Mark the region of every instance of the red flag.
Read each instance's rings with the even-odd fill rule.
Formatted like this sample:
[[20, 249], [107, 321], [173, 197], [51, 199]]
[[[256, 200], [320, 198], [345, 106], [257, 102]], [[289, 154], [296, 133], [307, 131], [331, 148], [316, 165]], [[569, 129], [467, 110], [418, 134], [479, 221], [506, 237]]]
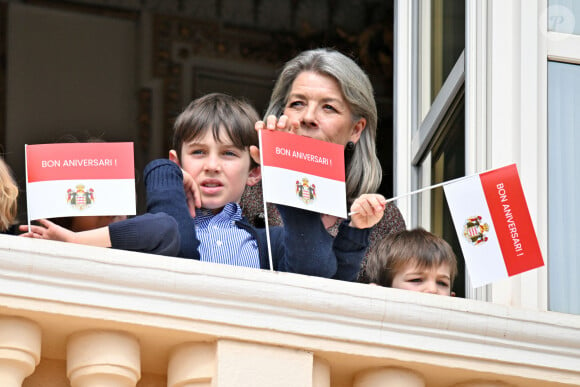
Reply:
[[67, 143], [59, 144], [25, 145], [27, 172], [27, 200], [29, 219], [33, 219], [71, 216], [124, 215], [134, 215], [136, 207], [134, 177], [133, 143]]
[[269, 202], [277, 203], [341, 217], [347, 218], [344, 158], [344, 147], [340, 145], [293, 134], [285, 132], [265, 130], [261, 132], [262, 170], [264, 199]]
[[470, 277], [475, 288], [502, 278], [506, 278], [544, 265], [541, 252], [528, 209], [516, 165], [512, 165], [486, 172], [444, 185], [444, 189]]

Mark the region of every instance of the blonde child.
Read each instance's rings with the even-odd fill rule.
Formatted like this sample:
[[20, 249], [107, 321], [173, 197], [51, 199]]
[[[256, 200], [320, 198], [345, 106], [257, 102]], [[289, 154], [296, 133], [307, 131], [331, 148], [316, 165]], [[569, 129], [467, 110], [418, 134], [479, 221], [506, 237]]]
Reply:
[[8, 166], [2, 158], [0, 158], [0, 232], [3, 233], [10, 229], [13, 224], [17, 214], [17, 208], [18, 188], [11, 174], [11, 172]]
[[397, 233], [388, 235], [377, 244], [375, 249], [369, 253], [368, 260], [364, 274], [370, 283], [382, 286], [443, 295], [455, 295], [452, 291], [453, 282], [457, 272], [457, 264], [456, 257], [450, 245], [443, 239], [421, 228], [409, 230], [404, 230]]

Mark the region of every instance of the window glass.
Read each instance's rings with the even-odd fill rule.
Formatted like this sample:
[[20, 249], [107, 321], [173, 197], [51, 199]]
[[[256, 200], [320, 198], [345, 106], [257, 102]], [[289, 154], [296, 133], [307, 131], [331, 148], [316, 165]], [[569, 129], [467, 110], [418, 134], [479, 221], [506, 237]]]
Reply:
[[465, 47], [465, 1], [449, 0], [431, 0], [431, 91], [431, 102], [435, 99], [445, 80]]
[[[460, 177], [465, 176], [465, 105], [463, 93], [461, 93], [450, 109], [432, 149], [433, 161], [431, 168], [432, 185]], [[453, 289], [458, 297], [465, 297], [465, 269], [463, 257], [442, 187], [431, 190], [431, 231], [446, 240], [452, 247], [457, 257], [458, 265], [458, 274]]]
[[580, 218], [580, 152], [580, 84], [580, 65], [576, 65], [549, 61], [548, 66], [548, 229], [548, 247], [549, 309], [555, 311], [580, 314], [580, 233], [578, 222]]
[[580, 0], [548, 0], [548, 30], [556, 32], [580, 35]]

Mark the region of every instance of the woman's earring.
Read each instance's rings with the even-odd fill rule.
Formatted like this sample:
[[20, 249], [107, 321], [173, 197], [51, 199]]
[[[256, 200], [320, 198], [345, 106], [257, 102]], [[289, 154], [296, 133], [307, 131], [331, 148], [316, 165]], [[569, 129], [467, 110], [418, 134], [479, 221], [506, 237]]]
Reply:
[[353, 154], [355, 145], [356, 144], [351, 141], [348, 141], [345, 147], [344, 154], [345, 164], [345, 168], [348, 167], [349, 164]]

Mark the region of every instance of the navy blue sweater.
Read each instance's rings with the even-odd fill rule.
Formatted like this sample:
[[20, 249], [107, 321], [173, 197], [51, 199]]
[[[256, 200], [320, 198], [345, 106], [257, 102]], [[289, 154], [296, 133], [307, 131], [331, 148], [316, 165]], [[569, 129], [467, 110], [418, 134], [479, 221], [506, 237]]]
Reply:
[[[274, 270], [304, 274], [351, 281], [356, 279], [362, 259], [368, 246], [369, 229], [358, 229], [349, 227], [346, 221], [342, 223], [335, 238], [328, 234], [321, 221], [320, 214], [305, 210], [279, 205], [278, 208], [283, 220], [284, 227], [270, 227], [270, 238]], [[165, 212], [177, 220], [181, 243], [179, 257], [200, 260], [198, 249], [199, 241], [196, 234], [194, 221], [189, 212], [183, 187], [183, 176], [180, 167], [166, 158], [153, 161], [146, 166], [144, 175], [147, 192], [147, 212], [152, 213]], [[265, 229], [257, 229], [244, 220], [236, 222], [237, 226], [246, 230], [256, 239], [259, 247], [260, 267], [267, 270], [269, 266]]]
[[177, 222], [170, 216], [164, 213], [160, 212], [156, 214], [146, 214], [109, 224], [109, 232], [112, 248], [141, 252], [152, 253], [161, 255], [174, 256], [178, 255], [180, 248], [180, 241]]

